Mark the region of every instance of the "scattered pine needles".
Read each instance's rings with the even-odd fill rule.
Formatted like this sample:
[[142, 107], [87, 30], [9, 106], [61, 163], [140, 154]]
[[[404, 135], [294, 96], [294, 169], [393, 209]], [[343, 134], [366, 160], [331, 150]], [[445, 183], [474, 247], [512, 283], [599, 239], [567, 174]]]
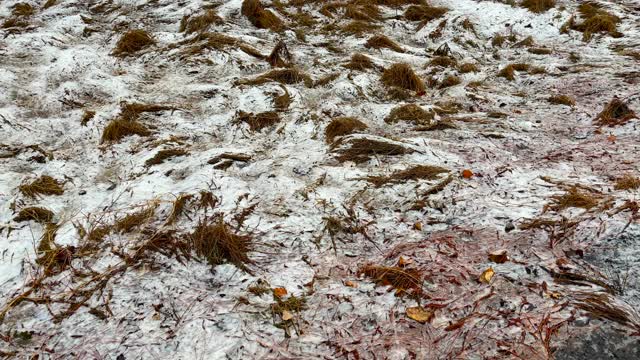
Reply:
[[18, 214], [14, 219], [15, 222], [30, 221], [32, 220], [41, 223], [50, 223], [53, 219], [54, 213], [47, 209], [39, 207], [27, 207], [20, 210]]
[[214, 265], [222, 264], [226, 261], [251, 274], [247, 266], [254, 263], [247, 254], [253, 249], [252, 237], [248, 235], [241, 235], [234, 233], [230, 227], [224, 223], [221, 218], [213, 222], [200, 222], [190, 236], [191, 243], [197, 255], [205, 259], [209, 264]]
[[46, 175], [42, 175], [31, 183], [27, 184], [20, 185], [18, 189], [23, 195], [34, 198], [39, 194], [46, 195], [61, 195], [65, 192], [62, 187], [62, 183], [51, 177]]
[[594, 121], [596, 125], [601, 126], [610, 126], [608, 127], [623, 125], [630, 121], [632, 119], [637, 118], [636, 113], [623, 101], [618, 98], [613, 98], [598, 115]]
[[363, 179], [373, 184], [374, 186], [379, 187], [390, 184], [399, 184], [414, 180], [434, 180], [438, 179], [440, 174], [444, 174], [449, 173], [449, 170], [438, 166], [418, 165], [405, 170], [398, 171], [388, 176], [370, 176]]

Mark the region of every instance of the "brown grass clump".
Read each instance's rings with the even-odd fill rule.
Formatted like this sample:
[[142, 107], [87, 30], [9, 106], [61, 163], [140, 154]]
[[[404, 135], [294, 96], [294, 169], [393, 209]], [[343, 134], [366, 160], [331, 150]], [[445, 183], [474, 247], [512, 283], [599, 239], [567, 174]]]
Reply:
[[479, 72], [479, 69], [477, 65], [472, 63], [464, 63], [459, 66], [458, 69], [461, 73], [464, 73]]
[[86, 126], [91, 119], [96, 115], [96, 112], [94, 111], [89, 110], [85, 110], [81, 119], [81, 126]]
[[150, 166], [157, 165], [162, 163], [166, 160], [175, 157], [188, 155], [188, 152], [186, 150], [177, 148], [179, 149], [171, 149], [161, 150], [156, 153], [152, 158], [146, 160], [145, 163], [146, 166]]
[[341, 28], [343, 32], [349, 34], [359, 36], [369, 33], [373, 32], [375, 30], [379, 29], [379, 26], [368, 22], [355, 20], [345, 25]]
[[337, 154], [336, 159], [341, 162], [350, 161], [357, 163], [367, 162], [372, 157], [380, 155], [385, 156], [391, 156], [408, 154], [414, 152], [414, 150], [400, 143], [384, 139], [385, 140], [380, 140], [369, 138], [351, 138], [347, 139], [343, 138], [334, 143], [332, 148], [336, 149]]
[[20, 210], [18, 214], [13, 220], [17, 222], [30, 221], [32, 220], [41, 223], [48, 223], [52, 221], [54, 214], [53, 212], [47, 209], [39, 207], [27, 207]]
[[279, 41], [274, 48], [270, 54], [266, 59], [269, 64], [273, 67], [290, 67], [293, 58], [286, 45], [283, 41]]
[[45, 4], [43, 6], [44, 9], [47, 9], [55, 5], [56, 5], [57, 0], [47, 0]]
[[91, 244], [92, 245], [97, 244], [103, 241], [103, 240], [111, 231], [109, 226], [96, 226], [89, 230], [87, 234], [87, 239]]
[[396, 172], [388, 176], [369, 176], [364, 179], [377, 187], [381, 187], [388, 184], [396, 184], [405, 183], [409, 181], [422, 179], [427, 180], [434, 180], [438, 179], [440, 174], [445, 174], [450, 172], [446, 169], [438, 166], [420, 165], [408, 169]]
[[35, 9], [30, 4], [26, 3], [16, 3], [12, 8], [12, 15], [15, 16], [19, 16], [28, 17], [34, 14], [35, 13]]
[[456, 59], [449, 56], [438, 56], [431, 59], [430, 64], [431, 66], [448, 67], [453, 67], [457, 65], [457, 61]]
[[195, 16], [186, 15], [181, 19], [179, 31], [188, 34], [207, 31], [212, 25], [222, 23], [222, 19], [219, 17], [215, 11], [210, 9], [203, 14]]
[[407, 20], [412, 21], [419, 21], [426, 22], [442, 17], [449, 9], [442, 7], [436, 7], [424, 4], [422, 5], [412, 5], [408, 7], [405, 11], [404, 16]]
[[167, 220], [167, 224], [173, 224], [180, 216], [184, 214], [186, 205], [189, 200], [193, 199], [194, 195], [190, 194], [181, 194], [173, 203], [172, 210]]
[[451, 74], [444, 79], [440, 85], [440, 88], [444, 88], [451, 87], [457, 85], [458, 85], [462, 82], [460, 78]]
[[278, 113], [273, 111], [258, 113], [258, 114], [243, 112], [245, 111], [239, 111], [236, 116], [235, 122], [243, 122], [249, 125], [250, 131], [259, 131], [265, 128], [273, 125], [281, 121], [280, 120]]
[[520, 6], [528, 9], [532, 12], [537, 13], [542, 13], [547, 11], [552, 8], [554, 8], [556, 4], [555, 0], [523, 0], [520, 4]]
[[148, 206], [139, 211], [129, 214], [122, 218], [117, 220], [114, 225], [114, 228], [121, 233], [128, 233], [137, 227], [141, 226], [145, 223], [154, 215], [156, 206]]
[[335, 73], [331, 73], [318, 79], [314, 81], [312, 87], [315, 87], [313, 88], [324, 86], [332, 82], [338, 78], [340, 77], [340, 73], [336, 72]]
[[364, 275], [372, 279], [377, 285], [386, 286], [390, 286], [395, 289], [397, 294], [409, 293], [416, 294], [420, 294], [422, 291], [422, 275], [417, 269], [409, 269], [398, 267], [393, 267], [370, 265], [362, 266], [358, 271], [358, 275]]
[[284, 92], [282, 95], [276, 95], [273, 97], [274, 107], [279, 111], [286, 111], [289, 107], [292, 102], [292, 98], [287, 89], [284, 85], [280, 85], [280, 86]]
[[576, 102], [574, 98], [567, 95], [555, 95], [548, 98], [548, 102], [552, 104], [559, 105], [575, 106]]
[[141, 136], [148, 136], [152, 133], [144, 125], [136, 121], [132, 121], [119, 118], [110, 121], [103, 131], [101, 139], [101, 143], [109, 143], [116, 142], [128, 136], [136, 135]]
[[537, 55], [545, 55], [552, 54], [553, 51], [551, 49], [545, 48], [528, 48], [527, 52]]
[[169, 110], [174, 110], [175, 108], [170, 106], [154, 104], [130, 103], [123, 102], [121, 105], [121, 111], [120, 118], [127, 120], [137, 120], [142, 113], [146, 113], [150, 112], [152, 113]]
[[529, 70], [530, 66], [528, 64], [524, 64], [518, 63], [520, 64], [510, 64], [506, 66], [502, 69], [500, 71], [498, 74], [499, 77], [503, 77], [511, 81], [515, 80], [515, 72], [518, 71], [525, 71]]
[[19, 186], [19, 190], [23, 195], [34, 198], [39, 194], [46, 195], [61, 195], [64, 193], [64, 189], [62, 187], [63, 183], [59, 182], [55, 179], [47, 175], [43, 175], [38, 178], [29, 184], [24, 184]]
[[344, 136], [358, 132], [367, 129], [367, 125], [358, 119], [353, 117], [340, 117], [332, 120], [326, 128], [325, 133], [326, 143], [332, 143], [336, 137]]
[[24, 28], [28, 26], [29, 26], [29, 22], [20, 18], [14, 17], [13, 18], [9, 18], [4, 21], [2, 25], [2, 28], [6, 29], [17, 28]]
[[259, 0], [244, 0], [242, 4], [241, 11], [242, 15], [246, 16], [253, 25], [261, 29], [269, 29], [278, 32], [284, 30], [284, 23], [274, 13], [269, 10], [264, 9]]
[[404, 63], [397, 63], [384, 70], [381, 80], [384, 84], [390, 87], [398, 87], [414, 91], [418, 93], [424, 93], [426, 89], [423, 81], [419, 78], [408, 64]]
[[123, 34], [117, 43], [115, 48], [112, 53], [113, 56], [120, 57], [126, 57], [155, 44], [155, 40], [151, 37], [149, 33], [141, 29], [131, 30]]
[[405, 104], [397, 107], [391, 110], [390, 114], [385, 118], [385, 122], [391, 124], [401, 121], [411, 122], [416, 125], [426, 125], [430, 124], [434, 117], [434, 112], [428, 112], [418, 105], [414, 104]]
[[375, 65], [371, 59], [365, 55], [356, 53], [351, 56], [350, 62], [343, 66], [352, 70], [363, 71], [367, 69], [375, 68]]
[[562, 30], [564, 33], [568, 29], [570, 29], [583, 32], [583, 40], [588, 41], [597, 33], [606, 33], [613, 37], [621, 37], [622, 35], [617, 29], [617, 25], [620, 21], [619, 18], [604, 10], [595, 2], [590, 1], [577, 6], [582, 19], [582, 23], [577, 23], [573, 17], [569, 19], [568, 23], [563, 26]]
[[345, 11], [345, 16], [354, 20], [371, 21], [378, 21], [382, 19], [382, 16], [379, 8], [375, 4], [359, 3], [347, 5]]
[[278, 82], [282, 84], [290, 84], [288, 85], [304, 82], [305, 86], [310, 87], [313, 85], [313, 80], [306, 74], [294, 68], [288, 68], [286, 69], [275, 69], [261, 75], [254, 79], [248, 80], [242, 80], [237, 83], [241, 84], [254, 85], [258, 85], [266, 83], [273, 81]]
[[573, 186], [567, 190], [565, 194], [552, 196], [551, 203], [545, 207], [555, 211], [563, 210], [567, 208], [582, 208], [588, 210], [598, 206], [600, 198], [585, 191], [581, 191], [578, 187]]
[[636, 113], [623, 101], [616, 97], [614, 97], [605, 107], [598, 115], [594, 121], [596, 125], [601, 126], [613, 126], [624, 125], [632, 119], [637, 118]]
[[207, 260], [208, 264], [215, 265], [221, 264], [226, 261], [251, 274], [247, 266], [254, 263], [247, 255], [252, 249], [252, 238], [248, 235], [240, 235], [233, 232], [229, 226], [220, 219], [212, 223], [202, 222], [198, 224], [195, 230], [190, 236], [190, 242], [197, 255]]
[[366, 41], [365, 47], [370, 48], [377, 48], [375, 49], [387, 48], [397, 52], [404, 53], [404, 49], [394, 41], [388, 37], [384, 35], [375, 35], [370, 38]]
[[616, 181], [614, 188], [616, 190], [632, 190], [639, 189], [640, 187], [640, 178], [636, 177], [631, 174], [625, 174], [625, 175], [618, 179]]

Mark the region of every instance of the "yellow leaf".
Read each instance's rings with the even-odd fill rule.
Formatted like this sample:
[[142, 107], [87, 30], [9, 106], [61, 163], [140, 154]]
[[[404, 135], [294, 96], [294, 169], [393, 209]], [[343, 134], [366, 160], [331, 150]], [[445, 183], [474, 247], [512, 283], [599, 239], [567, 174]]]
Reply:
[[493, 269], [490, 267], [484, 271], [481, 275], [479, 279], [480, 282], [489, 284], [491, 280], [495, 273]]
[[433, 315], [433, 311], [428, 311], [420, 307], [410, 307], [406, 309], [406, 315], [410, 318], [416, 321], [421, 323], [425, 323], [431, 319]]
[[286, 310], [283, 310], [282, 315], [282, 320], [285, 321], [291, 320], [293, 318], [293, 314], [290, 314], [292, 313]]
[[417, 222], [415, 223], [414, 224], [414, 229], [420, 231], [423, 229], [423, 226], [421, 222]]

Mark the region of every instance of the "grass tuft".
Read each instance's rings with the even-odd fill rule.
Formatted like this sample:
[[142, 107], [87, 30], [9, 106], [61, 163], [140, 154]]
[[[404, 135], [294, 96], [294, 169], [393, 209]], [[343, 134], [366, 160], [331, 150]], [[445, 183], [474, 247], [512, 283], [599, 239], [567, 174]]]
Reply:
[[242, 4], [241, 11], [242, 15], [246, 16], [253, 25], [261, 29], [269, 29], [276, 32], [284, 31], [284, 25], [281, 19], [276, 16], [273, 12], [264, 8], [259, 0], [244, 0]]
[[520, 6], [526, 8], [530, 11], [536, 13], [542, 13], [554, 8], [556, 4], [556, 0], [523, 0], [520, 4]]
[[143, 136], [148, 136], [152, 133], [147, 128], [147, 127], [139, 122], [118, 118], [109, 122], [103, 131], [101, 139], [101, 143], [111, 143], [119, 141], [125, 137], [134, 135]]
[[430, 64], [432, 66], [445, 67], [443, 68], [450, 67], [454, 67], [458, 64], [456, 59], [449, 56], [438, 56], [431, 59]]
[[461, 84], [461, 79], [457, 76], [453, 75], [449, 75], [444, 79], [443, 80], [440, 85], [440, 88], [445, 88], [455, 86]]
[[254, 85], [259, 85], [273, 81], [289, 85], [303, 82], [307, 87], [311, 87], [313, 84], [313, 80], [306, 74], [295, 68], [288, 68], [286, 69], [275, 69], [261, 75], [254, 79], [248, 80], [242, 80], [238, 82], [239, 84]]
[[53, 220], [54, 214], [53, 212], [47, 209], [39, 207], [27, 207], [20, 210], [18, 214], [13, 220], [17, 222], [30, 221], [35, 221], [41, 223], [49, 223]]
[[240, 111], [236, 114], [235, 123], [243, 122], [249, 125], [250, 131], [259, 131], [264, 128], [269, 127], [281, 121], [280, 120], [278, 113], [272, 111], [259, 113], [257, 114]]
[[332, 143], [336, 137], [344, 136], [358, 132], [367, 129], [367, 125], [358, 119], [353, 117], [340, 117], [332, 120], [326, 128], [325, 131], [325, 138], [327, 143]]
[[141, 29], [136, 30], [131, 30], [123, 34], [117, 43], [115, 48], [112, 53], [113, 56], [119, 57], [123, 58], [134, 54], [156, 43], [149, 33]]
[[162, 164], [166, 160], [175, 157], [188, 155], [188, 152], [186, 150], [178, 148], [179, 149], [171, 149], [161, 150], [156, 153], [152, 158], [146, 160], [145, 163], [146, 166], [150, 166]]
[[617, 179], [614, 188], [616, 190], [633, 190], [640, 189], [640, 178], [636, 177], [631, 174], [626, 174], [621, 177]]
[[92, 120], [96, 114], [96, 112], [94, 111], [89, 110], [85, 110], [81, 119], [81, 123], [80, 121], [81, 126], [85, 126], [89, 123], [88, 122]]
[[582, 208], [588, 210], [598, 206], [599, 202], [599, 198], [585, 191], [582, 191], [575, 186], [568, 189], [565, 194], [552, 196], [551, 203], [547, 208], [557, 211], [563, 210], [567, 208]]
[[418, 93], [424, 93], [426, 89], [423, 81], [419, 78], [408, 64], [404, 63], [397, 63], [384, 70], [381, 80], [387, 87], [397, 87], [409, 90], [412, 90]]
[[365, 138], [352, 137], [348, 138], [343, 138], [335, 142], [332, 147], [337, 153], [336, 159], [341, 162], [352, 161], [356, 163], [366, 162], [371, 158], [375, 156], [391, 156], [408, 154], [414, 152], [414, 150], [401, 143], [392, 141], [385, 138], [378, 139], [370, 138]]
[[343, 33], [359, 36], [361, 36], [379, 29], [379, 26], [368, 22], [356, 20], [344, 25], [341, 29]]
[[196, 227], [194, 231], [190, 236], [191, 244], [197, 255], [203, 258], [211, 265], [218, 265], [224, 263], [225, 261], [233, 264], [240, 269], [250, 273], [247, 265], [255, 263], [249, 258], [248, 253], [253, 249], [252, 237], [248, 235], [241, 235], [234, 233], [230, 227], [222, 221], [222, 218], [210, 223], [202, 221]]
[[31, 183], [27, 184], [20, 185], [18, 189], [23, 195], [34, 198], [39, 194], [46, 195], [61, 195], [65, 192], [62, 187], [62, 183], [51, 177], [46, 175], [42, 175]]
[[403, 53], [406, 51], [394, 41], [388, 37], [384, 35], [375, 35], [370, 38], [366, 41], [365, 47], [379, 49], [383, 48], [387, 48], [397, 52]]
[[154, 215], [156, 206], [152, 205], [144, 208], [139, 211], [129, 214], [122, 218], [117, 220], [114, 224], [114, 229], [121, 233], [128, 233], [144, 224]]
[[597, 126], [615, 126], [624, 125], [632, 119], [637, 118], [636, 113], [623, 101], [618, 98], [615, 98], [610, 101], [598, 115], [594, 121]]
[[379, 187], [390, 184], [399, 184], [422, 179], [427, 180], [434, 180], [438, 179], [440, 174], [445, 174], [450, 172], [446, 169], [438, 166], [418, 165], [405, 170], [398, 171], [388, 176], [370, 176], [363, 179], [373, 184], [374, 186]]
[[574, 98], [567, 95], [555, 95], [548, 98], [548, 102], [552, 104], [559, 105], [575, 106], [576, 102]]
[[287, 67], [291, 66], [291, 61], [292, 63], [293, 58], [286, 45], [283, 41], [279, 41], [274, 48], [270, 54], [266, 59], [269, 64], [273, 67]]
[[35, 13], [35, 10], [32, 5], [31, 5], [27, 3], [18, 3], [12, 6], [12, 15], [15, 16], [29, 17]]
[[409, 269], [398, 267], [393, 267], [370, 265], [362, 266], [358, 271], [358, 275], [364, 275], [372, 279], [377, 285], [386, 286], [390, 286], [395, 289], [397, 294], [402, 294], [410, 292], [414, 294], [418, 294], [422, 292], [422, 275], [417, 269]]
[[350, 62], [344, 65], [344, 67], [352, 70], [363, 71], [367, 69], [371, 69], [376, 67], [372, 60], [367, 56], [362, 54], [356, 53], [351, 56]]
[[442, 7], [437, 7], [423, 4], [421, 5], [412, 5], [407, 8], [404, 13], [405, 18], [410, 21], [417, 21], [426, 22], [442, 17], [449, 9]]
[[414, 104], [405, 104], [397, 107], [391, 110], [390, 114], [385, 118], [385, 122], [389, 124], [396, 123], [400, 121], [404, 121], [411, 122], [416, 125], [429, 125], [434, 117], [434, 112], [428, 112], [418, 105]]
[[214, 10], [207, 10], [204, 14], [195, 16], [190, 16], [186, 15], [182, 18], [179, 31], [187, 34], [191, 34], [197, 32], [204, 32], [210, 29], [211, 25], [218, 24], [223, 23], [222, 18], [220, 18]]

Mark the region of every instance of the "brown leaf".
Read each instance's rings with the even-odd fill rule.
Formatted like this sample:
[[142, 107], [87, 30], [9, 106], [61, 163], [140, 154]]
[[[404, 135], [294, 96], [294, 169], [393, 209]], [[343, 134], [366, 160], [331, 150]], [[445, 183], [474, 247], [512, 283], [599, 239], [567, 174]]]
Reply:
[[490, 267], [484, 271], [479, 278], [479, 281], [483, 283], [489, 284], [491, 280], [495, 273], [495, 271], [491, 268], [493, 267]]
[[429, 311], [424, 309], [421, 307], [410, 307], [406, 309], [406, 315], [410, 318], [420, 323], [425, 323], [429, 321], [433, 316], [433, 311]]
[[488, 256], [490, 261], [501, 264], [506, 262], [508, 261], [507, 250], [497, 250], [499, 251], [490, 252]]
[[351, 281], [345, 281], [344, 284], [346, 286], [354, 288], [357, 288], [358, 286], [357, 284]]

